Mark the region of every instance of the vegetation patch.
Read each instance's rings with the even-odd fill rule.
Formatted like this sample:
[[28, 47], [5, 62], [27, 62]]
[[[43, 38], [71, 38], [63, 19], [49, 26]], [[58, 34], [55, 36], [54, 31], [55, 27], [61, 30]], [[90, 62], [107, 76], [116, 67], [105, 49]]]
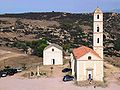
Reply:
[[42, 57], [43, 55], [43, 51], [44, 49], [47, 45], [47, 41], [44, 39], [39, 39], [41, 40], [31, 41], [32, 42], [18, 41], [14, 42], [13, 47], [16, 47], [20, 49], [24, 49], [22, 50], [27, 52], [28, 48], [32, 48], [33, 50], [32, 54], [36, 55], [37, 56]]

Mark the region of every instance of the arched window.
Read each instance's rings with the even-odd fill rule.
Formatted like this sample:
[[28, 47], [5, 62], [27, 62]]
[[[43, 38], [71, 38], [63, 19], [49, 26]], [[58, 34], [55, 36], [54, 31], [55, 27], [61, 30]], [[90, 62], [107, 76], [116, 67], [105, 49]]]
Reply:
[[99, 43], [99, 38], [97, 38], [97, 43]]
[[51, 50], [54, 51], [54, 49]]
[[88, 60], [91, 60], [91, 56], [88, 56]]
[[97, 19], [99, 19], [99, 15], [97, 15]]
[[99, 32], [99, 27], [97, 27], [97, 32]]

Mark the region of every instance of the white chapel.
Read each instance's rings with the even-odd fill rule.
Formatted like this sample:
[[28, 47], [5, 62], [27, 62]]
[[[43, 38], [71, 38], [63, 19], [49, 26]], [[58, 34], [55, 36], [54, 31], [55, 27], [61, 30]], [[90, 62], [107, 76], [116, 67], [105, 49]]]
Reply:
[[63, 65], [63, 48], [62, 47], [58, 45], [53, 43], [54, 44], [51, 44], [46, 47], [45, 48], [43, 52], [43, 65]]
[[103, 81], [104, 74], [103, 71], [103, 14], [101, 10], [97, 7], [95, 11], [94, 10], [93, 27], [93, 49], [89, 48], [90, 47], [83, 46], [76, 48], [74, 48], [72, 53], [71, 54], [71, 63], [72, 75], [74, 75], [77, 81], [83, 81], [90, 80], [99, 81]]

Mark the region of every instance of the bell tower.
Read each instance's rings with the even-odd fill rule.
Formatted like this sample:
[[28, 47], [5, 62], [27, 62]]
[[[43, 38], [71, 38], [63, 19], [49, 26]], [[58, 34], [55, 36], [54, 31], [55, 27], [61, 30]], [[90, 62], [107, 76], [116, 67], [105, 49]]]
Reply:
[[99, 56], [103, 59], [103, 14], [101, 10], [99, 10], [101, 9], [97, 7], [95, 11], [94, 12], [94, 18], [93, 22], [94, 20], [93, 29], [93, 48], [95, 52], [96, 50], [96, 54], [97, 52]]

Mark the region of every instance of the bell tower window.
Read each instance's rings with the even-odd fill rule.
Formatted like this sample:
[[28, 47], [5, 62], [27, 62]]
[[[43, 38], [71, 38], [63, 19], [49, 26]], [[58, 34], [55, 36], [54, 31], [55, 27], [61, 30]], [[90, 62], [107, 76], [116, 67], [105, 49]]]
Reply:
[[97, 19], [99, 19], [99, 15], [97, 15]]
[[99, 27], [97, 27], [97, 32], [99, 32]]
[[97, 38], [97, 43], [99, 43], [99, 38]]

